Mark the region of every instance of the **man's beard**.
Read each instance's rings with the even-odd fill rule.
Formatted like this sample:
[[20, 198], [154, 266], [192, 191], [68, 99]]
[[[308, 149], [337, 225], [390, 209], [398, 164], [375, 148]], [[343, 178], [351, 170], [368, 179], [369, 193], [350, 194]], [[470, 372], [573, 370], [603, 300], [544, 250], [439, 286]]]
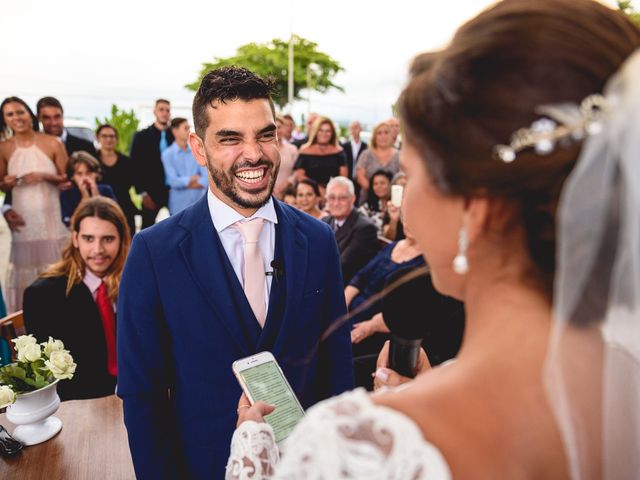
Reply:
[[[239, 163], [232, 166], [230, 172], [215, 168], [207, 152], [206, 154], [208, 171], [217, 189], [234, 203], [242, 208], [258, 209], [267, 203], [271, 197], [279, 169], [279, 164], [276, 165], [269, 161], [261, 158], [256, 164], [246, 163]], [[248, 199], [241, 196], [237, 185], [235, 181], [235, 172], [240, 169], [250, 167], [254, 167], [266, 166], [265, 175], [271, 175], [266, 189], [258, 194], [245, 193], [254, 197]]]

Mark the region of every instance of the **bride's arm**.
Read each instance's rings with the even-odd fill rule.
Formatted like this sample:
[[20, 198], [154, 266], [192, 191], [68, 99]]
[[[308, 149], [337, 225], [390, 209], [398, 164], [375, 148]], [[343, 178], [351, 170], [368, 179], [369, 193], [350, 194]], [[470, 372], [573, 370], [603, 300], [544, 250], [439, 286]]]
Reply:
[[251, 406], [244, 393], [240, 399], [237, 410], [238, 416], [237, 427], [232, 438], [230, 455], [226, 468], [225, 480], [267, 480], [271, 478], [279, 461], [279, 453], [272, 427], [264, 421], [264, 417], [274, 411], [275, 407], [260, 401]]
[[[253, 421], [241, 422], [233, 436], [231, 455], [227, 467], [226, 480], [312, 479], [319, 478], [338, 480], [365, 478], [451, 480], [451, 475], [446, 462], [437, 448], [425, 441], [419, 427], [409, 418], [397, 411], [374, 404], [362, 388], [324, 401], [309, 409], [303, 420], [299, 423], [285, 442], [285, 451], [281, 461], [270, 425]], [[240, 417], [249, 417], [257, 411], [242, 407]]]

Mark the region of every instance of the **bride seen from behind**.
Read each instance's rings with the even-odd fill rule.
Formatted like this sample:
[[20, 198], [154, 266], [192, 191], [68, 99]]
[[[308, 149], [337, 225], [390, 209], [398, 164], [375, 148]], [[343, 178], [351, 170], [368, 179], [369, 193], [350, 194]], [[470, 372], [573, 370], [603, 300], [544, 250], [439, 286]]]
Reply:
[[[629, 478], [637, 475], [630, 458], [611, 459], [609, 450], [638, 435], [636, 423], [611, 443], [605, 414], [606, 337], [601, 324], [611, 313], [603, 307], [596, 322], [573, 316], [563, 341], [553, 344], [554, 357], [548, 357], [552, 327], [568, 319], [551, 317], [564, 283], [579, 281], [566, 268], [566, 251], [567, 230], [581, 231], [594, 220], [591, 210], [562, 208], [562, 225], [555, 224], [560, 199], [575, 199], [576, 189], [562, 190], [566, 182], [573, 187], [592, 163], [584, 163], [599, 141], [604, 162], [622, 136], [612, 134], [605, 114], [602, 134], [590, 115], [600, 110], [609, 115], [606, 106], [579, 110], [582, 101], [610, 89], [612, 76], [628, 77], [633, 68], [635, 84], [640, 83], [640, 53], [625, 63], [640, 44], [640, 32], [619, 13], [591, 0], [504, 0], [461, 27], [445, 50], [417, 57], [398, 105], [404, 129], [401, 165], [409, 180], [405, 189], [406, 220], [428, 262], [434, 284], [440, 292], [465, 301], [466, 323], [463, 345], [455, 363], [424, 372], [400, 389], [384, 389], [370, 396], [360, 389], [314, 406], [285, 444], [286, 451], [280, 460], [268, 426], [261, 421], [272, 409], [260, 401], [250, 408], [240, 408], [226, 478], [394, 478], [399, 479], [530, 478], [563, 479]], [[551, 374], [562, 369], [567, 395], [561, 396], [545, 374], [545, 361]], [[622, 210], [614, 201], [605, 213], [616, 219], [625, 211], [637, 216], [637, 197]], [[624, 161], [620, 160], [611, 176], [626, 188]], [[605, 98], [626, 97], [634, 82], [628, 82]], [[617, 253], [615, 247], [603, 255], [608, 276]], [[586, 284], [611, 282], [587, 270]], [[634, 405], [634, 391], [619, 390], [623, 402]], [[587, 264], [603, 250], [597, 245], [582, 261]], [[400, 382], [392, 372], [383, 383], [389, 386]], [[637, 305], [630, 303], [630, 318], [637, 321]], [[578, 192], [586, 199], [597, 194], [596, 189]], [[631, 267], [636, 274], [640, 265], [636, 251]], [[640, 95], [636, 91], [633, 108], [640, 109]], [[609, 121], [621, 130], [625, 122]], [[554, 280], [558, 265], [564, 275]], [[563, 116], [567, 111], [578, 112], [576, 117]], [[566, 242], [557, 250], [557, 238]], [[590, 298], [577, 298], [586, 305]]]

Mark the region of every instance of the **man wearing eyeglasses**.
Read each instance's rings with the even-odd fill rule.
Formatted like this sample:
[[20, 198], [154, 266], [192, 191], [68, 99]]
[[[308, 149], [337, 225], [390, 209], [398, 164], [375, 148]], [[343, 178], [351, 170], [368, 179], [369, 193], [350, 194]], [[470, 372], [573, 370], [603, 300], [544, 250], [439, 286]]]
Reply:
[[355, 200], [354, 186], [352, 181], [344, 177], [334, 177], [328, 183], [326, 189], [327, 208], [330, 215], [322, 219], [331, 226], [335, 233], [341, 257], [341, 263], [344, 285], [346, 286], [354, 275], [377, 253], [378, 249], [377, 231], [375, 225], [364, 215], [354, 208]]

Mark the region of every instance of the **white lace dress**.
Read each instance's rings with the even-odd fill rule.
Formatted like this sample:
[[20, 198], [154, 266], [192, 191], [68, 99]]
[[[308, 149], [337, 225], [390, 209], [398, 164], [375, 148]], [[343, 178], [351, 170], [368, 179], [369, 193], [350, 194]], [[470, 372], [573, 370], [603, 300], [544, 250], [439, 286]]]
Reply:
[[280, 458], [271, 427], [266, 423], [245, 422], [236, 430], [233, 436], [226, 475], [226, 480], [257, 480], [312, 479], [337, 480], [342, 479], [451, 480], [451, 473], [442, 455], [436, 447], [425, 441], [420, 430], [412, 420], [403, 414], [390, 408], [373, 404], [365, 390], [358, 389], [320, 403], [309, 410], [305, 418], [286, 441], [285, 447], [286, 453]]

